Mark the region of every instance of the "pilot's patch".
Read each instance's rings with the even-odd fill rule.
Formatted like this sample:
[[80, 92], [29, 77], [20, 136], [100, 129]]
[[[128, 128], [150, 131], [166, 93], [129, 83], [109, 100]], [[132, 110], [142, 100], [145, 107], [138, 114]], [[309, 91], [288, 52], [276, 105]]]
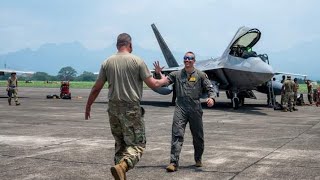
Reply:
[[195, 82], [196, 80], [196, 78], [194, 77], [190, 77], [189, 80], [189, 82]]

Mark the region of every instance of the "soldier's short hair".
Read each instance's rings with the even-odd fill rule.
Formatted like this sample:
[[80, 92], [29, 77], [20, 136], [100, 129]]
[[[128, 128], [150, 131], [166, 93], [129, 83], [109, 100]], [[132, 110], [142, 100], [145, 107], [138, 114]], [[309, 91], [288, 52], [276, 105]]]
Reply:
[[117, 48], [128, 45], [130, 42], [131, 44], [131, 40], [132, 40], [130, 35], [126, 33], [122, 33], [118, 35], [117, 40], [117, 45], [116, 43]]
[[291, 76], [289, 75], [287, 75], [287, 79], [291, 79]]
[[295, 83], [297, 80], [297, 78], [294, 78]]

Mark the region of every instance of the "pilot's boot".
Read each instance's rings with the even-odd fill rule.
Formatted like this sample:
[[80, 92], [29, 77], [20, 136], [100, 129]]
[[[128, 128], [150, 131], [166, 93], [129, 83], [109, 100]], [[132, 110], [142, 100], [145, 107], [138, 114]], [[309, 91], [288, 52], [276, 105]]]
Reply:
[[111, 170], [110, 168], [112, 174], [115, 179], [116, 180], [126, 180], [126, 173], [129, 169], [127, 164], [124, 160], [122, 161], [118, 164], [112, 167], [111, 166]]
[[287, 112], [287, 108], [285, 107], [283, 110], [283, 112]]
[[294, 107], [293, 106], [293, 111], [298, 111], [298, 109]]
[[197, 161], [196, 162], [195, 166], [198, 167], [202, 167], [203, 166], [201, 161], [199, 160]]
[[15, 102], [16, 106], [19, 106], [21, 104], [17, 101]]

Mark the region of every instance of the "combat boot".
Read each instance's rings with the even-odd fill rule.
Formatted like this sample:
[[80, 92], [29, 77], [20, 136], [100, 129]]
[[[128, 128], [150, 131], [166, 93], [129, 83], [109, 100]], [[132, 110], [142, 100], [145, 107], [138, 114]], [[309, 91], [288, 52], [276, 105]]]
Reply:
[[170, 163], [166, 168], [167, 172], [172, 172], [177, 171], [177, 167], [174, 163]]
[[128, 166], [126, 162], [125, 161], [121, 161], [120, 163], [112, 167], [111, 166], [111, 170], [110, 168], [112, 174], [115, 179], [116, 180], [126, 180], [126, 173], [128, 170]]
[[298, 111], [298, 109], [294, 107], [293, 106], [293, 111]]
[[201, 161], [199, 160], [198, 162], [197, 160], [195, 166], [198, 167], [202, 167], [203, 166]]
[[16, 106], [19, 106], [21, 104], [18, 102], [16, 102]]
[[284, 107], [283, 112], [287, 112], [287, 108], [285, 108]]

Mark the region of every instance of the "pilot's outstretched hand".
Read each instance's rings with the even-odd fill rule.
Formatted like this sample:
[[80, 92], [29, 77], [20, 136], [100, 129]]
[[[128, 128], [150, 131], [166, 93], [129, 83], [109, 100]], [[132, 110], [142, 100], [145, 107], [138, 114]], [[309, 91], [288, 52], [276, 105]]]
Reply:
[[160, 66], [159, 61], [156, 61], [153, 63], [155, 71], [156, 74], [160, 74], [164, 67], [165, 66], [162, 67]]

